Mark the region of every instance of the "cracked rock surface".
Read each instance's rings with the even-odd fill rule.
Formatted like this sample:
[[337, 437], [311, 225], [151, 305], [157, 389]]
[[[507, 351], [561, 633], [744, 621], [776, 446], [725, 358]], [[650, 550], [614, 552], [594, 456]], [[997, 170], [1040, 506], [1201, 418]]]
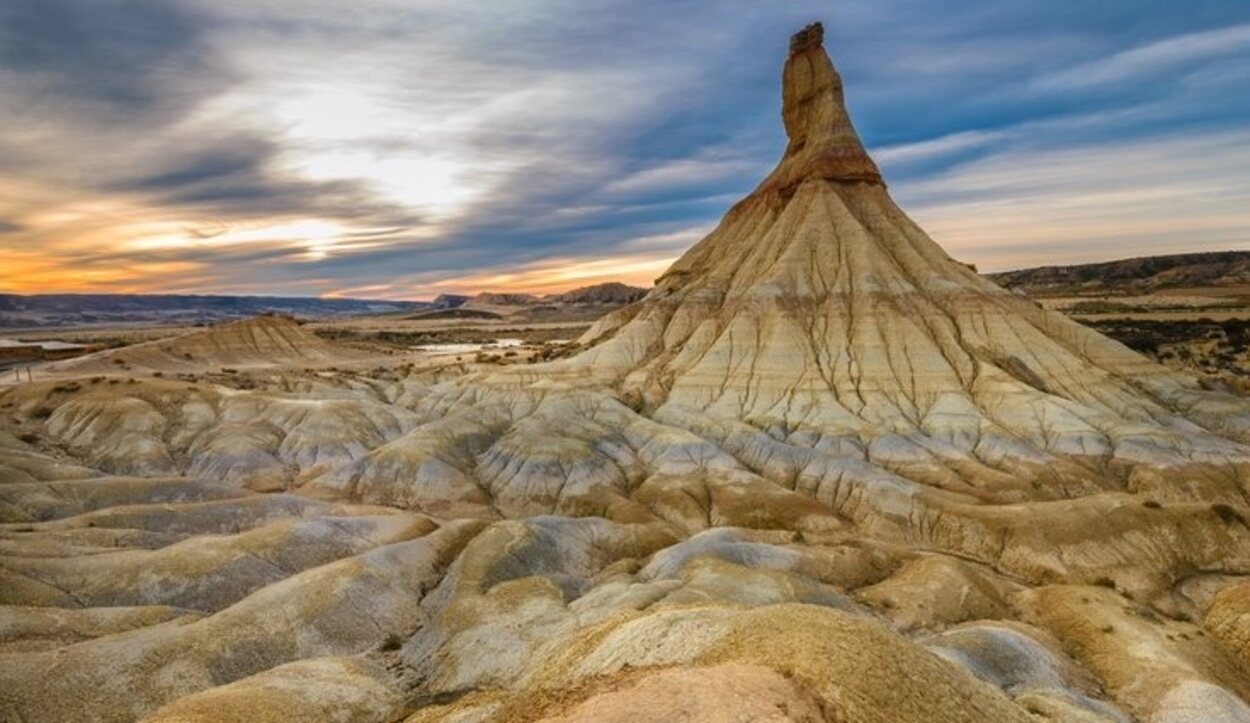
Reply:
[[662, 277], [647, 297], [596, 322], [576, 355], [540, 364], [391, 366], [382, 374], [324, 368], [328, 362], [364, 357], [273, 316], [230, 324], [60, 365], [55, 379], [4, 390], [0, 407], [0, 719], [19, 721], [765, 721], [1250, 721], [1250, 401], [1218, 392], [988, 282], [952, 259], [897, 207], [853, 128], [818, 26], [796, 35], [783, 74], [783, 120], [790, 142], [777, 168]]

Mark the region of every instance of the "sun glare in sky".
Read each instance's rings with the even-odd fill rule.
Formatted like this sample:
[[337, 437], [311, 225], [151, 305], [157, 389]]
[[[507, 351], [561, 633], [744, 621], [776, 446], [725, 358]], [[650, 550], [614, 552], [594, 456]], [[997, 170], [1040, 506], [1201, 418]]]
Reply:
[[826, 20], [827, 45], [845, 80], [849, 109], [901, 205], [955, 256], [989, 270], [1189, 251], [1250, 248], [1250, 4], [1204, 0], [1143, 11], [1136, 0], [1115, 0], [1056, 12], [1054, 3], [1030, 0], [990, 8], [970, 0], [888, 0], [865, 8], [814, 2], [724, 7], [710, 2], [579, 3], [554, 0], [472, 6], [450, 1], [359, 0], [348, 13], [333, 4], [230, 0], [103, 4], [85, 0], [10, 0], [0, 19], [0, 292], [150, 291], [417, 298], [485, 290], [556, 291], [607, 280], [648, 285], [772, 167], [784, 147], [777, 74], [790, 29], [816, 18]]

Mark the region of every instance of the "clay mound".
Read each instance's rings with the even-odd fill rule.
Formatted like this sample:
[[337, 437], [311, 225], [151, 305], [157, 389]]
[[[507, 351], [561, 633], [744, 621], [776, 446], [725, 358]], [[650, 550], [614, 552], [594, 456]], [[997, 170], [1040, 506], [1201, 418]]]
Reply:
[[[298, 478], [309, 478], [336, 468], [405, 433], [417, 420], [411, 411], [382, 399], [367, 385], [362, 392], [343, 393], [334, 376], [319, 385], [303, 381], [300, 387], [265, 390], [242, 390], [166, 378], [110, 379], [99, 377], [71, 382], [39, 382], [12, 389], [6, 401], [17, 409], [40, 420], [39, 441], [57, 445], [101, 471], [117, 475], [153, 475], [185, 474], [269, 491], [288, 488]], [[92, 471], [69, 465], [33, 450], [29, 454], [0, 459], [0, 479], [34, 480], [47, 481], [92, 475]]]
[[906, 466], [945, 467], [953, 472], [940, 487], [988, 491], [1024, 481], [1051, 483], [1056, 469], [1087, 489], [1103, 487], [1111, 467], [1209, 465], [1244, 480], [1250, 449], [1236, 442], [1250, 441], [1250, 403], [1205, 391], [1194, 378], [1167, 370], [1102, 335], [997, 287], [948, 255], [896, 206], [846, 116], [841, 81], [816, 37], [798, 40], [784, 70], [783, 117], [790, 142], [777, 168], [707, 236], [671, 266], [644, 301], [604, 317], [580, 341], [591, 348], [552, 370], [568, 379], [609, 384], [656, 420], [690, 429], [726, 445], [731, 434], [760, 433], [759, 445], [775, 443], [864, 460], [911, 478]]
[[[992, 284], [950, 257], [896, 206], [849, 122], [838, 77], [815, 30], [796, 39], [783, 74], [783, 118], [790, 142], [777, 168], [715, 230], [672, 265], [645, 299], [602, 319], [581, 339], [587, 350], [559, 362], [489, 371], [431, 386], [414, 400], [422, 425], [312, 484], [323, 492], [442, 514], [599, 514], [623, 521], [665, 520], [691, 532], [717, 525], [777, 525], [823, 531], [848, 522], [876, 534], [1001, 563], [1018, 529], [1042, 518], [1055, 523], [1051, 534], [1029, 541], [1035, 551], [1061, 549], [1089, 535], [1110, 546], [1053, 565], [1020, 558], [1010, 563], [1016, 573], [1041, 582], [1047, 566], [1091, 580], [1116, 536], [1157, 521], [1142, 509], [1121, 513], [1122, 527], [1080, 525], [1124, 507], [1125, 491], [1158, 503], [1245, 505], [1250, 479], [1250, 402], [1206, 390], [1193, 378], [1161, 367], [1119, 344]], [[1146, 565], [1133, 585], [1157, 594], [1177, 566], [1160, 558]], [[1246, 556], [1221, 553], [1229, 566], [1242, 567]], [[1219, 530], [1221, 551], [1237, 543]]]
[[473, 297], [460, 308], [468, 310], [476, 310], [487, 311], [503, 315], [540, 303], [540, 297], [531, 294], [521, 293], [483, 292]]
[[648, 293], [648, 289], [630, 286], [619, 282], [611, 282], [580, 288], [559, 294], [553, 294], [545, 297], [543, 301], [567, 304], [604, 305], [626, 305], [640, 300]]
[[[604, 318], [582, 338], [587, 350], [555, 363], [492, 370], [432, 385], [413, 400], [420, 422], [411, 431], [310, 483], [319, 493], [441, 514], [473, 516], [598, 515], [622, 522], [666, 521], [691, 534], [717, 525], [772, 526], [825, 534], [846, 526], [905, 545], [943, 550], [999, 567], [1034, 585], [1058, 579], [1092, 582], [1116, 566], [1116, 583], [1143, 596], [1163, 596], [1189, 568], [1250, 572], [1244, 527], [1222, 523], [1211, 507], [1245, 510], [1250, 479], [1250, 402], [1204, 389], [1194, 378], [1165, 369], [1107, 338], [1005, 291], [952, 259], [896, 206], [849, 122], [839, 78], [814, 27], [795, 38], [783, 75], [783, 118], [790, 142], [777, 168], [717, 228], [673, 265], [644, 300]], [[1146, 549], [1129, 539], [1172, 525], [1181, 532], [1166, 545]]]
[[86, 373], [114, 371], [125, 366], [145, 370], [172, 371], [209, 369], [222, 366], [239, 368], [305, 364], [312, 365], [346, 361], [365, 355], [357, 351], [328, 342], [309, 331], [291, 318], [277, 315], [267, 315], [218, 325], [171, 339], [153, 341], [92, 355], [53, 366], [55, 370]]

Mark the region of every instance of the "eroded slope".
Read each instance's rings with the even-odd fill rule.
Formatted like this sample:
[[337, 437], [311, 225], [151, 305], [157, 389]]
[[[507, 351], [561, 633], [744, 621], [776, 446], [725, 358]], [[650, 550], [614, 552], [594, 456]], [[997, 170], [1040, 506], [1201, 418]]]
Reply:
[[[1250, 402], [1215, 392], [993, 286], [952, 260], [894, 205], [844, 111], [841, 86], [815, 25], [795, 37], [783, 77], [783, 119], [791, 142], [777, 170], [669, 271], [645, 299], [599, 322], [570, 359], [502, 368], [309, 372], [305, 353], [283, 362], [278, 341], [262, 375], [193, 378], [71, 377], [7, 390], [0, 399], [0, 717], [17, 720], [309, 720], [396, 721], [756, 719], [810, 721], [1250, 721], [1246, 587], [1250, 569]], [[155, 346], [161, 365], [178, 355]]]

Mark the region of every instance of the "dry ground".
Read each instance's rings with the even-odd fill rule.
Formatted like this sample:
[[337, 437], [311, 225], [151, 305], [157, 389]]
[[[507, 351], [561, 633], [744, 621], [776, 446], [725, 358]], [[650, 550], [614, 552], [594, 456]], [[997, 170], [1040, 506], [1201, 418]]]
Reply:
[[1242, 394], [1250, 393], [1250, 286], [1177, 287], [1149, 294], [1073, 293], [1061, 292], [1035, 297], [1044, 307], [1060, 311], [1169, 367], [1198, 374], [1213, 385]]

